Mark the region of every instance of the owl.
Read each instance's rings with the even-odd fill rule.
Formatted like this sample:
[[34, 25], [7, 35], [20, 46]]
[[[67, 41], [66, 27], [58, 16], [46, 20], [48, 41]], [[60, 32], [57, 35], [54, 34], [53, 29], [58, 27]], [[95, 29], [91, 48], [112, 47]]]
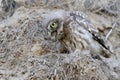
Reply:
[[93, 26], [87, 18], [87, 17], [84, 13], [77, 11], [72, 11], [58, 10], [54, 10], [56, 11], [51, 11], [45, 18], [42, 23], [43, 23], [44, 30], [45, 34], [45, 40], [49, 40], [55, 42], [60, 42], [64, 49], [67, 49], [68, 52], [73, 52], [77, 49], [81, 51], [84, 50], [90, 50], [90, 52], [93, 57], [97, 56], [101, 54], [103, 56], [109, 58], [111, 54], [108, 48], [105, 44], [104, 39], [100, 34], [96, 28], [94, 27]]

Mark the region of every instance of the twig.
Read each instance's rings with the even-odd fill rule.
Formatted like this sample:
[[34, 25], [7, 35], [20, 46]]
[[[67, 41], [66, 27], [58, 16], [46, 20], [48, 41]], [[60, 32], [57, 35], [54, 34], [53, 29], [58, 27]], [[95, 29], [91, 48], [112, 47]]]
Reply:
[[114, 30], [116, 26], [117, 28], [117, 22], [113, 22], [115, 23], [113, 24], [111, 29], [108, 33], [105, 38], [105, 41], [109, 40], [108, 39], [108, 38], [113, 31], [113, 28]]

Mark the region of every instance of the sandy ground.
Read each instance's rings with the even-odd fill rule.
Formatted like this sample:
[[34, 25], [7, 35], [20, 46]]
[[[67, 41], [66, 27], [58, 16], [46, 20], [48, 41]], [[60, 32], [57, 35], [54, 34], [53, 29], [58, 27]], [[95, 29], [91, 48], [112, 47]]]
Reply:
[[[120, 23], [118, 19], [118, 17], [104, 13], [99, 13], [99, 11], [100, 5], [94, 8], [89, 9], [81, 6], [76, 3], [78, 2], [71, 1], [73, 0], [68, 1], [60, 0], [62, 1], [54, 0], [49, 1], [47, 0], [40, 0], [42, 1], [36, 0], [24, 0], [16, 0], [17, 4], [16, 8], [14, 10], [13, 8], [13, 13], [11, 16], [9, 11], [4, 13], [0, 7], [0, 80], [119, 80], [120, 78], [120, 40]], [[45, 17], [47, 15], [54, 9], [74, 10], [83, 11], [88, 17], [91, 22], [100, 32], [103, 36], [106, 36], [107, 34], [117, 21], [117, 26], [113, 30], [111, 34], [106, 42], [113, 53], [111, 57], [109, 58], [105, 58], [101, 56], [103, 60], [93, 59], [91, 56], [89, 50], [86, 50], [81, 52], [77, 49], [74, 53], [66, 54], [56, 53], [56, 50], [55, 43], [49, 43], [43, 39], [43, 30], [41, 27], [42, 21]], [[82, 3], [88, 0], [75, 0]], [[72, 5], [69, 5], [70, 1]], [[108, 2], [104, 2], [105, 5]], [[95, 12], [91, 10], [95, 10], [97, 12]]]

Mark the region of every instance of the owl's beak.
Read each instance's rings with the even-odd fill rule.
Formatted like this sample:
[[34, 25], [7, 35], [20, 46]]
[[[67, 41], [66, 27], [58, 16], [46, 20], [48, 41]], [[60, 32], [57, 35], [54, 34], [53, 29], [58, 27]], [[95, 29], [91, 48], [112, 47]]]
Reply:
[[47, 37], [46, 39], [49, 40], [56, 41], [57, 40], [56, 35], [57, 37], [57, 32], [48, 32]]

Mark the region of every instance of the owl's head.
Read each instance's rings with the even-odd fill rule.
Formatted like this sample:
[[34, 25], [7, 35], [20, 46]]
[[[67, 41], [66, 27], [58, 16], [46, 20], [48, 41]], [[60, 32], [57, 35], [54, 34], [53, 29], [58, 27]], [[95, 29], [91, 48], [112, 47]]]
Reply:
[[48, 39], [54, 41], [61, 39], [63, 37], [64, 33], [63, 28], [64, 30], [64, 23], [66, 20], [66, 12], [62, 10], [56, 11], [58, 10], [54, 11], [53, 11], [49, 13], [48, 14], [45, 18], [44, 22], [43, 23], [44, 26], [43, 26], [45, 29], [45, 39]]

